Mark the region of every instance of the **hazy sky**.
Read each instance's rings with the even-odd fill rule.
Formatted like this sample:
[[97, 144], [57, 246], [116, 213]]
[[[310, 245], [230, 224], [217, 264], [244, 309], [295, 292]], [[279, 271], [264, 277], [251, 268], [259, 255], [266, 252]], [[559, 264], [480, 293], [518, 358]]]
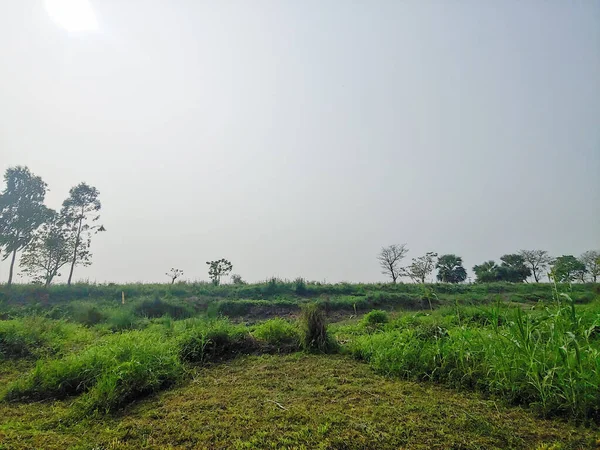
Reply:
[[[43, 0], [0, 0], [0, 169], [25, 164], [49, 184], [48, 205], [58, 209], [70, 187], [84, 180], [100, 189], [103, 222], [108, 231], [93, 239], [94, 265], [76, 270], [74, 278], [104, 281], [166, 281], [164, 274], [171, 266], [183, 269], [187, 279], [208, 279], [206, 260], [227, 257], [245, 280], [260, 280], [271, 276], [336, 281], [383, 281], [375, 256], [382, 245], [406, 242], [410, 250], [407, 261], [428, 251], [461, 254], [467, 267], [524, 248], [545, 248], [553, 254], [576, 254], [600, 247], [600, 1], [324, 1], [90, 0], [99, 28], [94, 32], [70, 33], [49, 17]], [[0, 280], [7, 280], [8, 260], [0, 265]], [[72, 14], [75, 25], [85, 17]]]

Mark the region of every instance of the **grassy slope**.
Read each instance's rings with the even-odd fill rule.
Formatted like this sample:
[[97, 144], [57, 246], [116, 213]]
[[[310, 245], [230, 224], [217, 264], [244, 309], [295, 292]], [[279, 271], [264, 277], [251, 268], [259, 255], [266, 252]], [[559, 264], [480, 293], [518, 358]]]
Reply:
[[[456, 392], [428, 383], [415, 383], [385, 378], [375, 374], [365, 365], [342, 356], [316, 356], [294, 354], [286, 356], [243, 357], [228, 363], [195, 370], [192, 380], [178, 387], [133, 404], [118, 415], [69, 424], [65, 420], [71, 400], [30, 404], [0, 404], [0, 449], [42, 448], [47, 449], [79, 448], [83, 449], [198, 448], [332, 448], [338, 449], [457, 448], [465, 449], [486, 448], [594, 448], [600, 436], [599, 429], [582, 428], [563, 422], [542, 420], [519, 408], [508, 408], [475, 395]], [[0, 371], [0, 386], [24, 368], [16, 365]], [[557, 447], [541, 446], [559, 443]]]

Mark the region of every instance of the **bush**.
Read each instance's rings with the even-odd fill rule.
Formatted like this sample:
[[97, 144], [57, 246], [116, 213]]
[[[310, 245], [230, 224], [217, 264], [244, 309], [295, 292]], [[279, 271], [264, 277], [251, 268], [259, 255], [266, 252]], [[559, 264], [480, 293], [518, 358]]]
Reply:
[[336, 343], [327, 333], [325, 312], [322, 305], [317, 303], [309, 303], [304, 305], [303, 304], [301, 317], [302, 329], [301, 342], [304, 349], [310, 351], [327, 352], [331, 352], [337, 349]]
[[387, 323], [389, 322], [389, 315], [386, 311], [380, 310], [373, 310], [368, 313], [363, 317], [362, 321], [363, 325], [372, 327]]
[[245, 326], [234, 326], [226, 319], [190, 321], [182, 325], [183, 329], [178, 339], [178, 351], [181, 359], [185, 361], [203, 363], [211, 360], [222, 359], [234, 356], [241, 353], [249, 353], [256, 349], [256, 343], [249, 334]]
[[136, 315], [151, 318], [156, 318], [168, 315], [176, 319], [180, 319], [190, 317], [194, 315], [194, 311], [192, 307], [186, 304], [173, 301], [167, 301], [156, 296], [152, 299], [143, 300], [135, 305], [134, 310]]
[[96, 411], [109, 412], [121, 405], [147, 393], [152, 392], [176, 381], [182, 373], [183, 368], [177, 356], [176, 347], [157, 333], [133, 331], [127, 333], [112, 335], [89, 347], [78, 354], [71, 354], [60, 359], [40, 361], [29, 375], [11, 384], [5, 394], [5, 400], [39, 400], [51, 398], [62, 398], [89, 392], [77, 405], [85, 413]]
[[90, 331], [78, 325], [39, 317], [26, 317], [28, 318], [0, 321], [0, 360], [8, 358], [38, 357], [65, 352], [92, 341], [93, 336]]
[[108, 316], [95, 305], [90, 303], [83, 303], [74, 303], [70, 305], [70, 315], [73, 321], [80, 323], [87, 326], [92, 326], [100, 323], [105, 321]]
[[254, 328], [253, 334], [256, 338], [266, 342], [271, 345], [275, 346], [280, 350], [285, 347], [291, 349], [298, 349], [300, 342], [300, 336], [297, 327], [285, 320], [280, 318], [277, 318], [268, 320], [258, 325]]

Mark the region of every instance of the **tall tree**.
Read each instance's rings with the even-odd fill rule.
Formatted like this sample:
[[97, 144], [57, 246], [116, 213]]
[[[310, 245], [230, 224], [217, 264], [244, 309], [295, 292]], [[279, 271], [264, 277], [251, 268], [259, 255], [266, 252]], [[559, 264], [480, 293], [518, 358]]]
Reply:
[[91, 257], [90, 248], [92, 236], [98, 232], [105, 231], [105, 228], [97, 223], [100, 218], [99, 212], [101, 208], [101, 203], [99, 199], [99, 191], [94, 187], [90, 186], [85, 183], [81, 183], [70, 189], [68, 198], [63, 202], [61, 214], [65, 217], [67, 225], [70, 230], [70, 237], [72, 241], [73, 248], [69, 275], [67, 283], [71, 285], [73, 273], [75, 265], [87, 265], [91, 264]]
[[411, 263], [408, 267], [404, 269], [403, 273], [414, 281], [419, 282], [424, 284], [428, 275], [432, 273], [436, 263], [437, 253], [433, 252], [427, 252], [425, 255], [417, 258], [413, 258]]
[[405, 244], [393, 244], [387, 247], [383, 247], [377, 257], [378, 260], [382, 269], [382, 273], [391, 277], [393, 283], [395, 284], [401, 273], [402, 269], [399, 265], [401, 260], [405, 257], [408, 250]]
[[472, 268], [476, 276], [476, 281], [482, 283], [486, 283], [498, 281], [498, 271], [499, 267], [497, 265], [494, 261], [490, 260], [479, 265], [476, 265]]
[[580, 256], [579, 260], [585, 265], [586, 271], [589, 276], [590, 282], [596, 283], [598, 278], [600, 275], [600, 251], [589, 250], [585, 252]]
[[58, 271], [71, 261], [72, 249], [72, 242], [69, 238], [69, 231], [65, 226], [65, 221], [54, 211], [50, 211], [48, 221], [41, 226], [35, 233], [31, 242], [24, 251], [21, 258], [21, 266], [24, 266], [23, 272], [28, 275], [36, 282], [43, 283], [47, 288], [54, 278], [61, 275]]
[[467, 277], [466, 269], [463, 266], [462, 258], [452, 254], [447, 254], [439, 257], [436, 266], [438, 270], [437, 279], [442, 282], [455, 283], [463, 282]]
[[550, 257], [547, 251], [543, 250], [522, 250], [518, 253], [523, 259], [525, 264], [529, 267], [535, 280], [535, 282], [539, 282], [542, 275], [550, 265], [552, 261], [552, 257]]
[[497, 271], [498, 276], [497, 277], [498, 281], [504, 281], [516, 283], [524, 282], [532, 273], [529, 267], [525, 263], [524, 258], [518, 254], [508, 254], [501, 257], [502, 262]]
[[11, 256], [11, 260], [7, 285], [12, 284], [15, 263], [17, 252], [26, 248], [31, 241], [37, 228], [46, 221], [48, 214], [47, 208], [43, 205], [47, 185], [39, 176], [33, 175], [27, 167], [18, 166], [7, 169], [4, 176], [6, 186], [0, 197], [0, 246], [5, 252], [3, 260]]
[[552, 274], [557, 282], [571, 282], [584, 279], [586, 268], [585, 264], [572, 255], [564, 255], [555, 259], [552, 266]]

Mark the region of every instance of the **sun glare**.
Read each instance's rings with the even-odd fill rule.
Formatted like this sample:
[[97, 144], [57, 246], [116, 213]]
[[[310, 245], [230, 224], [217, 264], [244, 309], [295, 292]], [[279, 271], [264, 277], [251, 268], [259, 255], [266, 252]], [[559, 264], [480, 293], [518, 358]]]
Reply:
[[52, 19], [56, 23], [70, 33], [87, 32], [96, 31], [98, 28], [98, 23], [92, 7], [88, 0], [44, 0], [45, 7], [48, 14]]

